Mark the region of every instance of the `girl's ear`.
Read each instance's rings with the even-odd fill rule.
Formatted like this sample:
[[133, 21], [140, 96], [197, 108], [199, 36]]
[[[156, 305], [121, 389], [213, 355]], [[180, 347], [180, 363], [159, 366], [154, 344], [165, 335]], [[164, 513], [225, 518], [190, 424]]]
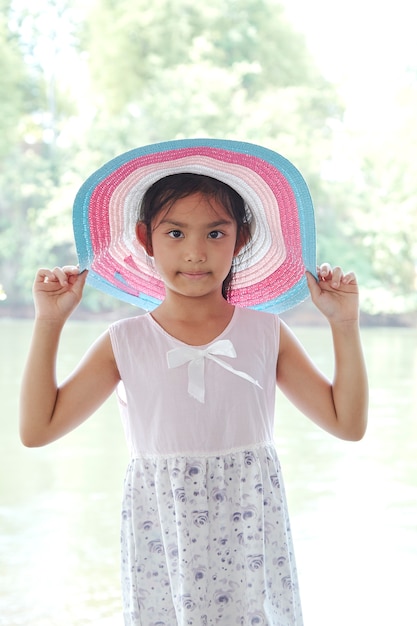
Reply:
[[138, 222], [136, 226], [136, 236], [138, 241], [145, 250], [148, 256], [153, 256], [153, 251], [152, 244], [148, 235], [148, 230], [146, 224], [143, 222]]
[[250, 239], [250, 233], [249, 226], [245, 225], [241, 230], [236, 240], [236, 242], [234, 252], [234, 256], [237, 256], [242, 249], [248, 242]]

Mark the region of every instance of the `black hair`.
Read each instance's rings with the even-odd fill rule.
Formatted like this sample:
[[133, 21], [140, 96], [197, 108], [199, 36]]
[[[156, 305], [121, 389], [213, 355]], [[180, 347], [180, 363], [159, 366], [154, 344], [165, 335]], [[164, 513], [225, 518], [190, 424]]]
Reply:
[[[168, 211], [177, 200], [198, 193], [215, 200], [224, 207], [226, 211], [234, 220], [237, 226], [237, 232], [236, 241], [243, 239], [247, 243], [250, 239], [250, 233], [251, 213], [240, 194], [227, 184], [209, 176], [191, 173], [179, 173], [166, 176], [155, 182], [145, 193], [139, 208], [138, 222], [142, 222], [146, 227], [146, 234], [149, 245], [151, 243], [152, 231], [152, 222], [162, 209], [166, 209]], [[233, 278], [233, 271], [236, 260], [235, 256], [229, 272], [222, 285], [222, 295], [227, 301]]]

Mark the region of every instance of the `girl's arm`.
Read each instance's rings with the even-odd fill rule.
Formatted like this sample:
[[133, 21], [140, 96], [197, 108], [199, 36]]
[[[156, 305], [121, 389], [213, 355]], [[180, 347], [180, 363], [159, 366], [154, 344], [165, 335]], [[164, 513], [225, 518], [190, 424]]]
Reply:
[[112, 392], [120, 379], [114, 358], [109, 336], [106, 332], [95, 342], [74, 372], [59, 387], [56, 380], [56, 360], [61, 332], [68, 317], [78, 304], [81, 298], [86, 276], [78, 273], [79, 269], [69, 266], [52, 270], [39, 270], [34, 284], [35, 322], [32, 340], [22, 381], [20, 403], [20, 434], [23, 444], [29, 446], [41, 446], [51, 442], [75, 428], [92, 414]]
[[327, 264], [320, 267], [318, 283], [311, 274], [306, 275], [313, 301], [328, 320], [331, 328], [335, 355], [335, 371], [332, 383], [317, 369], [286, 325], [281, 322], [280, 349], [277, 370], [277, 384], [281, 389], [298, 408], [321, 427], [340, 438], [350, 440], [360, 440], [366, 431], [368, 402], [368, 389], [367, 378], [359, 332], [359, 309], [358, 288], [355, 276], [351, 273], [344, 275], [340, 268], [331, 269]]

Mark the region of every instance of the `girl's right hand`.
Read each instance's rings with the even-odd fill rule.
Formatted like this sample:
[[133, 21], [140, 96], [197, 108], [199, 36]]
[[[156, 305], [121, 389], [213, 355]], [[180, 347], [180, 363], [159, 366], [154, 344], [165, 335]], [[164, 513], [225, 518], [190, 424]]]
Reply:
[[36, 317], [39, 319], [46, 319], [64, 322], [78, 305], [81, 299], [88, 272], [84, 271], [80, 273], [78, 266], [64, 266], [62, 267], [56, 267], [51, 270], [43, 268], [38, 270], [35, 279], [33, 287], [33, 294], [35, 305]]

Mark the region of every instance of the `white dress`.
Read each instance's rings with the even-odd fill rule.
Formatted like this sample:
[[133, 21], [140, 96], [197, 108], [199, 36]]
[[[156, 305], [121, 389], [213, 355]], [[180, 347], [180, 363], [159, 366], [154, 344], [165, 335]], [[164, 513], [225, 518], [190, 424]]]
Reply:
[[295, 564], [286, 502], [279, 462], [273, 443], [273, 429], [275, 402], [275, 376], [279, 339], [279, 318], [270, 314], [236, 307], [228, 327], [210, 344], [196, 348], [187, 345], [166, 333], [149, 314], [120, 321], [110, 326], [110, 337], [122, 381], [119, 397], [120, 409], [131, 456], [125, 480], [122, 520], [122, 582], [125, 625], [133, 626], [240, 625], [303, 626]]

